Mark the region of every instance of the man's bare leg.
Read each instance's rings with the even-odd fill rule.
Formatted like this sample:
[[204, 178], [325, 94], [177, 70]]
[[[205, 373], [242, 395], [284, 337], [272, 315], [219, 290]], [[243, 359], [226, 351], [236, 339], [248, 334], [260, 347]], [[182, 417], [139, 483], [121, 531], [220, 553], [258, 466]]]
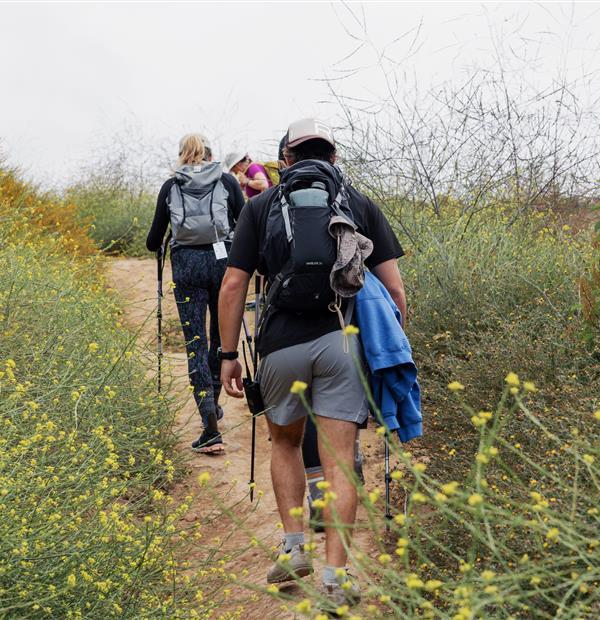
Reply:
[[290, 509], [303, 505], [306, 482], [301, 447], [304, 430], [305, 417], [287, 426], [280, 426], [272, 423], [267, 419], [272, 441], [271, 472], [273, 487], [281, 519], [286, 533], [303, 531], [303, 520], [292, 517], [289, 513]]
[[[337, 513], [340, 525], [347, 526], [342, 532], [335, 527], [326, 527], [326, 562], [328, 566], [345, 567], [347, 559], [347, 553], [341, 535], [346, 541], [346, 546], [350, 542], [357, 509], [357, 492], [352, 480], [352, 475], [354, 464], [355, 443], [357, 434], [357, 424], [350, 422], [317, 416], [318, 440], [319, 454], [324, 471], [325, 480], [330, 483], [330, 490], [336, 494], [337, 499], [332, 501], [332, 505]], [[331, 509], [328, 505], [323, 512], [326, 524], [332, 522]]]

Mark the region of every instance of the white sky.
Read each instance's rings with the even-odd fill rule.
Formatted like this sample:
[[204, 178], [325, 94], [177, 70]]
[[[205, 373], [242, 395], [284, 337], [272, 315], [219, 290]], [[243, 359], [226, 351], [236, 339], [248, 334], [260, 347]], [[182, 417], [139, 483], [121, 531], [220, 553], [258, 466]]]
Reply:
[[[110, 148], [111, 137], [131, 126], [151, 142], [166, 144], [175, 156], [178, 137], [189, 131], [203, 131], [211, 140], [218, 157], [238, 146], [257, 156], [275, 157], [276, 143], [291, 120], [313, 114], [336, 124], [336, 110], [323, 77], [340, 78], [346, 70], [360, 70], [335, 85], [347, 95], [372, 99], [382, 90], [381, 70], [377, 67], [377, 50], [384, 50], [426, 89], [431, 83], [463, 77], [473, 65], [494, 66], [494, 41], [507, 53], [537, 58], [528, 71], [515, 76], [525, 81], [545, 80], [560, 72], [572, 79], [588, 73], [597, 93], [600, 82], [600, 3], [503, 3], [403, 3], [365, 2], [361, 4], [303, 3], [2, 3], [0, 7], [0, 138], [7, 159], [43, 185], [64, 184], [83, 166], [96, 148]], [[369, 41], [350, 58], [342, 60], [358, 46], [361, 38]], [[359, 23], [364, 13], [366, 36]]]

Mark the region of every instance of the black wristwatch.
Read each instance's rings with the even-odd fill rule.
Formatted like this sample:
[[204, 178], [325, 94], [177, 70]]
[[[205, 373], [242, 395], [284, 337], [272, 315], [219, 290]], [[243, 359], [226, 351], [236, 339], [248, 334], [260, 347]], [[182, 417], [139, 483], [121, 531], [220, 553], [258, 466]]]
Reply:
[[238, 359], [239, 353], [238, 355], [238, 351], [227, 352], [223, 352], [220, 346], [217, 350], [217, 358], [220, 360], [234, 360]]

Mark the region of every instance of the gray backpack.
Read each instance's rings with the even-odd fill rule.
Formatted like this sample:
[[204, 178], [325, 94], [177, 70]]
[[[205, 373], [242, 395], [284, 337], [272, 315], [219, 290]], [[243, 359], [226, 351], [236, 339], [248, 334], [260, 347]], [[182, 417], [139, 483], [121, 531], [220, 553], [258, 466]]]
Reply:
[[227, 200], [228, 192], [221, 181], [222, 167], [218, 161], [196, 166], [186, 165], [175, 171], [175, 181], [171, 188], [167, 203], [169, 207], [172, 239], [170, 245], [205, 245], [232, 239], [232, 232], [229, 221]]

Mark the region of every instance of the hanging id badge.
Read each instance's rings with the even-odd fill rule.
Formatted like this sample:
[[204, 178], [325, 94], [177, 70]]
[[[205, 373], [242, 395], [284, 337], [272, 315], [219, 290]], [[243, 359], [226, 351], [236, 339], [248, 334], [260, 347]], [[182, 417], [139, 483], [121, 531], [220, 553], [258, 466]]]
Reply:
[[227, 257], [227, 252], [225, 244], [223, 241], [218, 241], [218, 237], [217, 231], [215, 226], [215, 237], [217, 240], [216, 242], [212, 244], [214, 253], [217, 260], [226, 259]]

